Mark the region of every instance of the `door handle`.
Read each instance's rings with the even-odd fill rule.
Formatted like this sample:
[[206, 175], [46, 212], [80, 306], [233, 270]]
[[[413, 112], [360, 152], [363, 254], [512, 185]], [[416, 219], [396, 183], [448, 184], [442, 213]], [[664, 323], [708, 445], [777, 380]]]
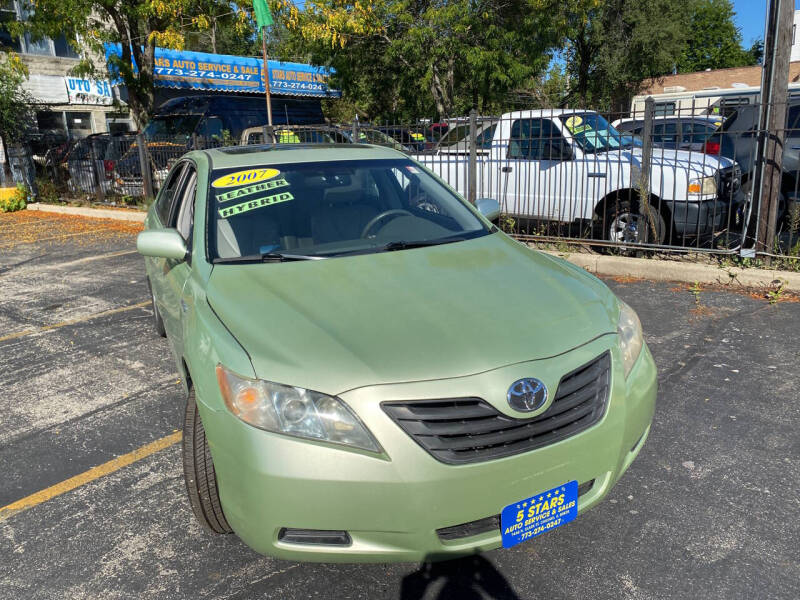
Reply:
[[509, 166], [505, 166], [501, 168], [501, 172], [507, 173], [512, 172], [513, 168]]

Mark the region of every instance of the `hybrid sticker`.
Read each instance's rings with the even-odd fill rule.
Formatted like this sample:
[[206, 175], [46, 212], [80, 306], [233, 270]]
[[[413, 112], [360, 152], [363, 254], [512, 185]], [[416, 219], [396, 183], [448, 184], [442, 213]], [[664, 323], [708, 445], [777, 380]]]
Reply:
[[259, 192], [264, 192], [281, 187], [290, 185], [285, 179], [281, 178], [256, 184], [222, 193], [216, 196], [218, 203], [222, 203], [255, 194]]
[[219, 216], [224, 219], [260, 208], [284, 202], [293, 200], [294, 196], [288, 192], [284, 192], [279, 194], [258, 198], [218, 210]]
[[251, 184], [271, 179], [280, 174], [279, 170], [271, 168], [258, 168], [231, 173], [218, 178], [212, 182], [212, 187], [217, 188], [221, 188], [236, 187], [242, 185]]
[[504, 548], [509, 548], [569, 522], [575, 519], [577, 515], [578, 493], [578, 482], [574, 480], [560, 486], [505, 507], [501, 514], [501, 526], [502, 544]]

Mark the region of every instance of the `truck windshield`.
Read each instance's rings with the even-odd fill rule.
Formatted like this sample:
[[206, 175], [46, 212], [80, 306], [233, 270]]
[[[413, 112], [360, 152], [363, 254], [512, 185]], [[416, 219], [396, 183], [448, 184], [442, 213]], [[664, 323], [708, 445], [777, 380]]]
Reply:
[[596, 113], [574, 113], [561, 116], [562, 123], [573, 136], [576, 144], [586, 153], [594, 153], [632, 147], [632, 140], [626, 137], [625, 138], [600, 115]]
[[306, 258], [318, 258], [389, 251], [460, 241], [487, 234], [491, 231], [466, 205], [463, 200], [414, 162], [401, 159], [384, 159], [312, 163], [298, 163], [218, 169], [211, 173], [208, 192], [209, 256], [216, 262], [251, 262], [280, 255], [301, 255]]
[[148, 124], [143, 131], [145, 138], [150, 140], [160, 138], [181, 136], [190, 137], [195, 130], [202, 115], [182, 114], [184, 115], [167, 115], [154, 117]]

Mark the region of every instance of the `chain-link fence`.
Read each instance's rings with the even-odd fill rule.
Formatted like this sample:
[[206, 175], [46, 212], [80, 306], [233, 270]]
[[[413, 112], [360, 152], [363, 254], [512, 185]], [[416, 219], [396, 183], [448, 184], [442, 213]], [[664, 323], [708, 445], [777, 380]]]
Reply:
[[[759, 104], [727, 105], [686, 103], [665, 108], [650, 102], [636, 104], [632, 112], [621, 114], [573, 109], [524, 110], [497, 116], [472, 115], [455, 119], [380, 124], [357, 122], [336, 125], [255, 127], [233, 134], [204, 139], [194, 134], [147, 139], [142, 135], [95, 135], [49, 151], [36, 162], [39, 174], [63, 196], [80, 196], [103, 202], [129, 203], [155, 196], [173, 163], [189, 150], [231, 145], [365, 143], [392, 147], [417, 159], [470, 201], [489, 197], [499, 202], [503, 213], [498, 224], [507, 231], [525, 240], [565, 241], [617, 248], [726, 253], [799, 255], [800, 204], [798, 200], [800, 136], [800, 100], [769, 108], [786, 112], [786, 125], [780, 132], [759, 130]], [[776, 225], [774, 241], [762, 240], [764, 219]]]

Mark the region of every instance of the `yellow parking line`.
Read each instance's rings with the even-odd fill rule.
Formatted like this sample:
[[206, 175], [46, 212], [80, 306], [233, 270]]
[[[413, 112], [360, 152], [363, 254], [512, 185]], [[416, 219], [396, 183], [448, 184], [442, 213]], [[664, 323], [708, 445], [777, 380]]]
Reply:
[[63, 494], [145, 458], [159, 451], [169, 447], [181, 441], [183, 432], [177, 431], [173, 433], [116, 458], [33, 494], [6, 506], [0, 508], [0, 523], [13, 515], [36, 506], [53, 498]]
[[0, 337], [1, 342], [33, 334], [55, 329], [105, 316], [119, 313], [143, 307], [151, 303], [149, 301], [145, 301], [136, 304], [108, 310], [78, 318], [40, 327], [35, 329], [31, 329], [25, 330], [4, 336]]

